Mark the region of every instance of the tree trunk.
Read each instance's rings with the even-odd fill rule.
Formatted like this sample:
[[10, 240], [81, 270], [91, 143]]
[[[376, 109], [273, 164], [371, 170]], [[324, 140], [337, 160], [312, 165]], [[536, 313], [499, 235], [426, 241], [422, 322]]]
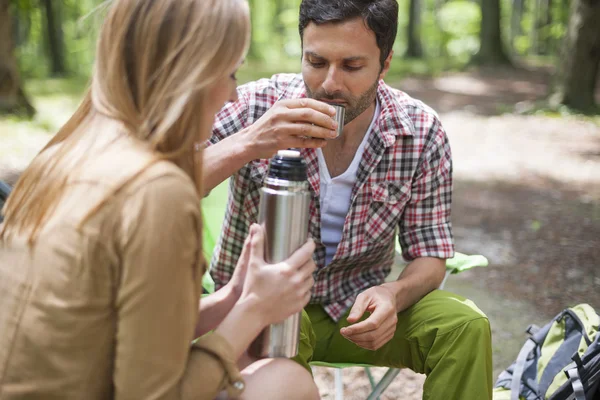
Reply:
[[66, 74], [65, 57], [65, 50], [64, 37], [62, 27], [62, 16], [61, 3], [60, 1], [46, 0], [42, 0], [44, 10], [46, 18], [46, 36], [48, 51], [51, 62], [51, 76], [61, 76]]
[[511, 65], [511, 62], [506, 53], [503, 46], [502, 39], [500, 19], [501, 15], [500, 0], [481, 0], [481, 6], [482, 14], [480, 32], [480, 47], [479, 52], [473, 57], [472, 63], [480, 65]]
[[534, 7], [533, 12], [533, 17], [532, 28], [530, 34], [530, 41], [531, 45], [530, 50], [530, 54], [536, 55], [539, 54], [539, 33], [541, 28], [540, 17], [540, 6], [541, 0], [534, 0], [533, 3]]
[[10, 0], [0, 0], [0, 114], [6, 113], [23, 114], [31, 117], [36, 112], [27, 99], [21, 85], [17, 63], [13, 52], [14, 48], [12, 37], [12, 21], [9, 8]]
[[600, 2], [596, 0], [573, 0], [571, 7], [568, 29], [563, 42], [562, 55], [559, 59], [554, 93], [550, 100], [552, 105], [563, 104], [575, 109], [586, 112], [597, 111], [594, 97], [598, 76], [600, 61], [600, 9]]
[[415, 58], [423, 58], [423, 49], [420, 32], [421, 26], [421, 0], [410, 0], [409, 11], [409, 21], [407, 30], [408, 44], [405, 56]]
[[544, 31], [544, 36], [542, 44], [542, 54], [551, 54], [554, 49], [554, 42], [551, 30], [553, 22], [553, 18], [552, 13], [553, 4], [552, 0], [545, 0], [546, 6], [543, 33]]
[[529, 53], [534, 55], [538, 54], [538, 44], [539, 39], [538, 38], [540, 26], [540, 0], [533, 0], [533, 20], [531, 24], [531, 32], [529, 32], [529, 43], [531, 43], [531, 47], [529, 49]]
[[510, 40], [513, 51], [516, 53], [516, 38], [522, 34], [521, 22], [523, 14], [523, 10], [524, 6], [523, 0], [513, 0], [512, 5], [511, 25]]
[[447, 34], [443, 30], [439, 12], [445, 4], [447, 0], [435, 0], [434, 11], [433, 13], [437, 28], [440, 39], [439, 44], [439, 48], [437, 56], [442, 57], [440, 58], [446, 59], [448, 55], [447, 52]]
[[547, 55], [549, 54], [551, 46], [551, 35], [552, 13], [552, 0], [536, 0], [535, 4], [534, 19], [535, 27], [532, 31], [531, 41], [534, 54]]

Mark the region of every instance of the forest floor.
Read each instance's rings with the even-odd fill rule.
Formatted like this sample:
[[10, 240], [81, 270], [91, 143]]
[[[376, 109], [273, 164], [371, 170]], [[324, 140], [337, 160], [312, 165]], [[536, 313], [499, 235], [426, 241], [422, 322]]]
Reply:
[[[549, 74], [544, 70], [527, 70], [495, 69], [446, 74], [430, 78], [407, 78], [389, 83], [424, 101], [437, 111], [448, 133], [453, 151], [455, 184], [452, 220], [458, 252], [484, 254], [490, 261], [490, 266], [466, 272], [451, 278], [446, 287], [475, 301], [490, 319], [493, 332], [494, 378], [513, 361], [525, 339], [524, 329], [531, 323], [542, 324], [565, 307], [585, 301], [600, 310], [600, 151], [600, 118], [583, 117], [536, 111], [537, 102], [547, 97]], [[41, 112], [35, 125], [23, 131], [20, 123], [0, 118], [0, 178], [11, 178], [12, 172], [24, 168], [49, 138], [47, 131], [57, 118], [64, 120], [64, 110], [73, 110], [76, 101], [53, 95], [51, 86], [45, 98], [36, 104]], [[424, 376], [404, 370], [380, 399], [421, 399]], [[349, 400], [366, 399], [369, 383], [362, 368], [344, 369], [345, 396]], [[323, 399], [334, 399], [333, 369], [315, 368], [315, 377]], [[385, 370], [375, 367], [374, 376], [381, 376]]]

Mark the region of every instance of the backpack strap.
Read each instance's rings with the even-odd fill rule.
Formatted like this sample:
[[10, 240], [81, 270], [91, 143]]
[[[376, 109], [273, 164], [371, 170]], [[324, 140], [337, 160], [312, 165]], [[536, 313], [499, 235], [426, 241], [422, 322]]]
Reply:
[[521, 349], [517, 357], [511, 383], [511, 400], [519, 400], [519, 396], [521, 383], [521, 379], [524, 372], [526, 362], [528, 357], [531, 352], [537, 345], [537, 344], [533, 339], [529, 338]]
[[593, 343], [587, 334], [586, 327], [579, 317], [574, 311], [569, 308], [564, 311], [579, 325], [581, 334], [582, 334], [585, 341], [588, 346], [589, 346]]
[[584, 328], [579, 319], [569, 318], [565, 318], [565, 339], [556, 352], [552, 356], [543, 372], [542, 376], [540, 377], [538, 389], [540, 395], [545, 396], [556, 375], [560, 373], [568, 362], [570, 362], [573, 355], [577, 353], [583, 334]]
[[532, 324], [527, 328], [526, 333], [527, 333], [531, 336], [533, 336], [537, 334], [541, 329], [538, 325]]
[[566, 371], [573, 389], [573, 392], [575, 396], [575, 400], [586, 400], [586, 398], [583, 385], [579, 375], [577, 367], [572, 368]]

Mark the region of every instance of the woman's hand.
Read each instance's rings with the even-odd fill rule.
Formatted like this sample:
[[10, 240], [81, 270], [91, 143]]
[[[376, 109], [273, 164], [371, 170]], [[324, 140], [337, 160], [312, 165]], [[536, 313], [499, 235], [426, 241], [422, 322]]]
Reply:
[[[247, 259], [244, 283], [239, 302], [249, 304], [257, 308], [261, 313], [264, 324], [278, 323], [294, 313], [300, 312], [310, 299], [312, 287], [314, 283], [312, 275], [316, 268], [315, 264], [312, 258], [315, 248], [314, 243], [311, 239], [286, 260], [276, 264], [267, 264], [264, 259], [264, 233], [261, 226], [253, 224], [250, 231], [250, 245], [246, 246], [240, 260]], [[242, 269], [239, 274], [244, 274]], [[238, 262], [238, 267], [242, 266]]]
[[244, 284], [246, 277], [249, 262], [250, 258], [251, 247], [252, 229], [250, 231], [243, 245], [242, 253], [239, 258], [234, 271], [232, 277], [223, 289], [227, 289], [231, 294], [233, 298], [237, 301], [240, 297], [243, 290]]

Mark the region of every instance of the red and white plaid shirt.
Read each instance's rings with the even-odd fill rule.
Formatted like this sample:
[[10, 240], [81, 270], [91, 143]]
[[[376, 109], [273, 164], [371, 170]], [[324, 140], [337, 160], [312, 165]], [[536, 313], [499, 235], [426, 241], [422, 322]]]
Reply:
[[[325, 266], [325, 247], [321, 241], [320, 181], [318, 157], [314, 149], [301, 150], [307, 164], [311, 195], [309, 233], [316, 243], [314, 258], [317, 268], [311, 302], [321, 304], [335, 322], [352, 306], [358, 294], [368, 288], [383, 283], [394, 261], [395, 250], [394, 239], [397, 231], [404, 258], [408, 261], [421, 257], [452, 258], [454, 250], [450, 219], [452, 190], [452, 161], [448, 139], [435, 112], [422, 103], [380, 81], [376, 92], [382, 110], [374, 124], [358, 169], [349, 211], [344, 224], [341, 242], [331, 263]], [[231, 277], [251, 224], [257, 221], [261, 187], [268, 168], [269, 159], [259, 159], [251, 162], [231, 177], [229, 199], [223, 228], [211, 262], [211, 274], [215, 281], [217, 289], [226, 284]], [[252, 124], [279, 100], [307, 97], [301, 74], [281, 74], [238, 87], [239, 100], [224, 107], [217, 116], [210, 142], [214, 143]]]

